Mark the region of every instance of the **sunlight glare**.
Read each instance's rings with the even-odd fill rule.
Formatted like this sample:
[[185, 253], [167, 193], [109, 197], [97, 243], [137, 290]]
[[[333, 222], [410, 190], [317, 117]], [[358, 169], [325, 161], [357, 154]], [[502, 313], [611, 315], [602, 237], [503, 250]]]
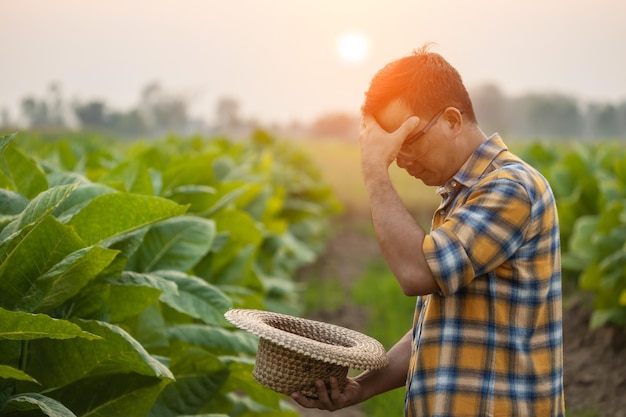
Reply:
[[361, 61], [366, 57], [368, 50], [368, 44], [366, 38], [359, 34], [352, 33], [341, 36], [337, 43], [337, 51], [341, 59], [350, 63], [357, 63]]

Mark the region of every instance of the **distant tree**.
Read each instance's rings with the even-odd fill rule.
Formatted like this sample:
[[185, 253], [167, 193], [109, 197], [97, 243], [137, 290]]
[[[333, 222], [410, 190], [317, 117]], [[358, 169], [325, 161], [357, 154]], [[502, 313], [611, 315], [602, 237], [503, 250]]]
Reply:
[[99, 129], [103, 129], [108, 127], [107, 124], [106, 106], [104, 102], [100, 101], [93, 101], [83, 104], [75, 103], [73, 107], [76, 114], [82, 126]]
[[471, 90], [472, 101], [477, 118], [482, 129], [486, 132], [498, 132], [502, 134], [507, 134], [510, 126], [508, 118], [508, 100], [498, 86], [492, 83], [488, 83]]
[[541, 94], [531, 93], [512, 101], [511, 116], [514, 131], [520, 136], [531, 137], [566, 138], [579, 138], [584, 134], [583, 119], [576, 98], [559, 94]]
[[219, 130], [228, 130], [241, 124], [241, 119], [239, 113], [240, 106], [239, 101], [231, 97], [223, 97], [218, 100], [216, 107], [216, 125]]
[[38, 100], [35, 98], [29, 96], [22, 99], [21, 104], [21, 109], [24, 116], [28, 122], [30, 128], [34, 128], [48, 125], [48, 111], [47, 104]]
[[144, 120], [137, 109], [132, 109], [127, 112], [114, 111], [108, 116], [109, 124], [111, 130], [124, 137], [135, 138], [148, 134], [148, 130], [144, 122]]
[[621, 132], [621, 119], [624, 115], [619, 115], [619, 107], [609, 104], [589, 104], [587, 112], [593, 137], [600, 138], [615, 138], [620, 136]]
[[24, 116], [31, 128], [71, 128], [76, 127], [78, 121], [74, 112], [68, 104], [64, 100], [60, 84], [56, 83], [50, 83], [47, 93], [42, 100], [31, 95], [21, 100], [21, 109]]
[[359, 117], [355, 115], [338, 112], [324, 115], [315, 120], [311, 127], [311, 134], [317, 137], [330, 137], [347, 139], [351, 140], [355, 140], [358, 136]]
[[149, 132], [154, 135], [160, 135], [171, 132], [177, 132], [181, 133], [185, 131], [188, 123], [188, 118], [187, 113], [188, 105], [187, 101], [184, 97], [165, 92], [158, 82], [153, 82], [144, 87], [141, 93], [141, 98], [138, 110]]

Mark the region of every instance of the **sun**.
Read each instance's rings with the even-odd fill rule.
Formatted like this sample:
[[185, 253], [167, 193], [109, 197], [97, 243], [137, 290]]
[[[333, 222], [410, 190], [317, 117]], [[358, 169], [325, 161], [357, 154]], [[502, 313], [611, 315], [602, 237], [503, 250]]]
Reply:
[[350, 33], [341, 36], [337, 42], [337, 52], [341, 59], [349, 63], [357, 63], [363, 61], [367, 55], [368, 51], [368, 44], [367, 40], [363, 35], [355, 33]]

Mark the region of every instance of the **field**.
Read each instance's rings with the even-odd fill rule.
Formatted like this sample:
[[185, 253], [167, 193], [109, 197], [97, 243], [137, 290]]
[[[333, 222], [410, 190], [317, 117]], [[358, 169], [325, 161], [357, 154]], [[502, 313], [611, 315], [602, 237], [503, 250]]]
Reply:
[[[344, 205], [347, 212], [352, 213], [365, 214], [369, 212], [366, 192], [361, 179], [361, 173], [358, 143], [338, 140], [312, 140], [301, 144], [304, 152], [310, 155], [321, 169], [326, 179], [334, 189], [337, 196]], [[405, 204], [416, 217], [422, 219], [425, 215], [429, 222], [430, 213], [438, 206], [439, 198], [435, 191], [436, 187], [429, 187], [420, 182], [416, 181], [396, 166], [392, 165], [390, 172], [394, 183]]]
[[[255, 308], [306, 316], [360, 330], [380, 340], [388, 349], [411, 325], [415, 299], [402, 295], [380, 252], [370, 224], [367, 196], [361, 181], [358, 144], [331, 140], [281, 141], [257, 131], [246, 143], [225, 138], [169, 137], [156, 141], [116, 142], [104, 137], [79, 135], [53, 140], [29, 134], [0, 136], [0, 190], [2, 201], [0, 224], [0, 415], [25, 415], [54, 406], [58, 417], [97, 415], [171, 417], [179, 415], [246, 416], [318, 416], [318, 412], [299, 409], [252, 379], [256, 339], [226, 322], [222, 314], [231, 307]], [[569, 417], [626, 417], [626, 335], [626, 152], [621, 144], [577, 145], [555, 144], [520, 146], [520, 151], [548, 177], [555, 191], [561, 221], [565, 296], [565, 387]], [[426, 187], [395, 167], [390, 171], [397, 189], [415, 219], [427, 230], [439, 199], [433, 187]], [[346, 417], [401, 415], [404, 390], [397, 390], [334, 415]]]
[[[362, 185], [358, 159], [358, 144], [319, 141], [305, 147], [323, 168], [338, 197], [346, 205], [346, 212], [335, 221], [335, 233], [324, 255], [313, 265], [301, 271], [299, 278], [306, 284], [307, 292], [305, 296], [310, 317], [357, 329], [377, 338], [388, 348], [404, 333], [410, 324], [414, 300], [402, 295], [391, 272], [387, 269], [370, 226], [367, 208], [367, 199]], [[566, 402], [569, 417], [613, 417], [626, 416], [626, 398], [623, 394], [626, 389], [626, 334], [622, 327], [606, 326], [593, 330], [589, 328], [593, 302], [590, 294], [581, 291], [570, 282], [566, 282], [564, 314], [565, 376]], [[433, 189], [425, 186], [394, 167], [393, 171], [394, 181], [405, 202], [421, 224], [427, 226], [430, 220], [430, 214], [439, 201]], [[402, 415], [403, 390], [397, 390], [336, 415], [347, 417], [394, 415]], [[302, 410], [307, 417], [326, 416], [324, 412]]]

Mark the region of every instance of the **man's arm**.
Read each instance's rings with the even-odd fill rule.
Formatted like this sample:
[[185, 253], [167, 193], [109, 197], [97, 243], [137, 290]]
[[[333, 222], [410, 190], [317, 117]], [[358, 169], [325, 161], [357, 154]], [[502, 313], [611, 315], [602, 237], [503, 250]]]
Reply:
[[435, 292], [439, 289], [427, 263], [422, 249], [425, 233], [405, 207], [393, 185], [388, 171], [390, 165], [395, 159], [405, 138], [415, 125], [414, 120], [408, 119], [394, 133], [388, 133], [381, 128], [373, 118], [367, 118], [360, 134], [362, 173], [369, 198], [373, 227], [384, 257], [397, 279], [403, 292], [407, 295], [422, 295]]

